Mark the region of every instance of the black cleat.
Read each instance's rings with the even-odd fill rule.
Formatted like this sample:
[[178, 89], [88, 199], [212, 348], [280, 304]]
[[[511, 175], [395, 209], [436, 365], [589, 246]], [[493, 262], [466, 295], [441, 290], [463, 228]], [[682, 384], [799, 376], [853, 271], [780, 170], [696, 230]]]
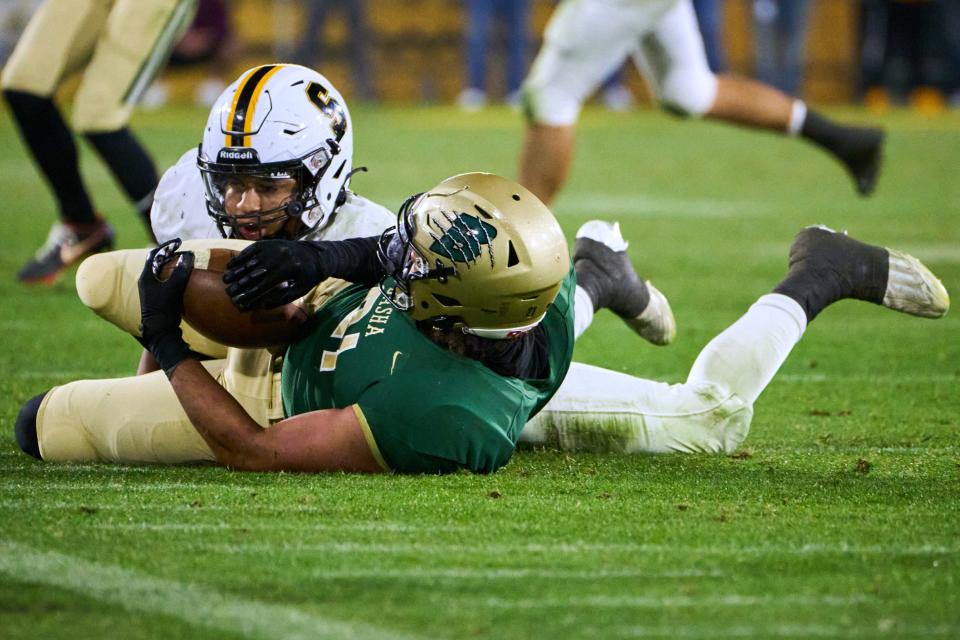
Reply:
[[882, 163], [885, 134], [881, 129], [870, 128], [848, 127], [849, 137], [842, 151], [838, 152], [838, 158], [846, 166], [854, 181], [857, 192], [862, 196], [868, 196], [874, 192]]
[[854, 180], [856, 191], [863, 196], [870, 195], [875, 189], [882, 161], [885, 136], [883, 130], [873, 127], [859, 127], [838, 124], [814, 111], [808, 109], [801, 130], [801, 135], [828, 151], [844, 165]]
[[790, 249], [788, 276], [773, 291], [784, 294], [800, 302], [810, 321], [829, 304], [845, 298], [864, 300], [898, 311], [921, 317], [939, 318], [949, 310], [949, 297], [941, 282], [917, 259], [902, 252], [864, 243], [823, 226], [812, 226], [801, 231], [796, 237]]
[[666, 297], [649, 282], [644, 280], [637, 275], [626, 252], [627, 242], [623, 239], [618, 224], [595, 220], [582, 225], [576, 235], [574, 263], [578, 284], [586, 290], [597, 312], [602, 308], [608, 308], [624, 320], [631, 329], [649, 342], [658, 345], [670, 344], [676, 335], [676, 322]]
[[101, 218], [94, 223], [83, 229], [73, 225], [57, 223], [52, 227], [46, 241], [33, 258], [18, 271], [17, 278], [20, 282], [27, 284], [41, 283], [51, 285], [55, 283], [67, 268], [92, 254], [113, 249], [114, 235], [112, 228]]

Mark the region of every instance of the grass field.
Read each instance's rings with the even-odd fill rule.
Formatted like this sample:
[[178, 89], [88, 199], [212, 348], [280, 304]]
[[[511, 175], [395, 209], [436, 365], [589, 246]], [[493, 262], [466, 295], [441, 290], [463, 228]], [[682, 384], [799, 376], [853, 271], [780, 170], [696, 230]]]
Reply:
[[[243, 474], [205, 466], [180, 467], [41, 464], [18, 452], [11, 432], [19, 404], [40, 391], [75, 378], [130, 375], [140, 347], [79, 304], [70, 275], [54, 288], [22, 288], [12, 276], [43, 240], [56, 210], [4, 115], [0, 115], [0, 190], [4, 207], [0, 278], [0, 638], [644, 638], [960, 638], [960, 313], [931, 322], [845, 301], [818, 318], [756, 406], [752, 432], [739, 456], [662, 456], [570, 455], [553, 451], [520, 451], [506, 468], [492, 476], [372, 477]], [[618, 320], [601, 315], [577, 347], [576, 359], [644, 376], [680, 382], [701, 347], [779, 280], [792, 234], [808, 223], [823, 223], [916, 254], [938, 273], [955, 299], [960, 293], [960, 114], [926, 119], [898, 112], [883, 119], [890, 133], [884, 175], [875, 198], [859, 200], [838, 166], [807, 144], [703, 123], [680, 124], [653, 111], [624, 116], [590, 111], [584, 119], [573, 177], [555, 209], [568, 236], [588, 217], [620, 219], [637, 264], [671, 299], [680, 327], [675, 345], [656, 349], [638, 341]], [[409, 194], [463, 170], [489, 170], [513, 176], [521, 131], [519, 115], [496, 109], [468, 118], [450, 109], [372, 108], [356, 107], [357, 161], [371, 169], [355, 178], [354, 189], [394, 209]], [[139, 114], [133, 124], [163, 168], [196, 142], [205, 115], [193, 109]], [[147, 238], [98, 161], [85, 150], [84, 167], [98, 206], [115, 224], [122, 247], [142, 245]], [[865, 115], [849, 110], [834, 115], [857, 121]]]

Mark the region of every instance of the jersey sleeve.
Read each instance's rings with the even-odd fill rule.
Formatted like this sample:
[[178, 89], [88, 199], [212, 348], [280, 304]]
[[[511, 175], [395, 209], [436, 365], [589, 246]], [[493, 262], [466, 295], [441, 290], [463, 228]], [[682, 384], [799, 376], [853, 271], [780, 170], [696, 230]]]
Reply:
[[174, 238], [186, 240], [219, 238], [221, 235], [216, 224], [207, 212], [203, 181], [196, 163], [198, 149], [194, 148], [183, 154], [174, 166], [170, 167], [162, 176], [156, 189], [151, 210], [151, 227], [158, 242], [162, 243]]

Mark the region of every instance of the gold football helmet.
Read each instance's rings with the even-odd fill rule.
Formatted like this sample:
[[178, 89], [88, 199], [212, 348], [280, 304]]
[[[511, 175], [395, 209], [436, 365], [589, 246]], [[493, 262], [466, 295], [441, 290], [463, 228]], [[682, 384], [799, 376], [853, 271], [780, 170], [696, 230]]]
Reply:
[[570, 260], [566, 240], [554, 216], [538, 198], [516, 182], [488, 173], [467, 173], [448, 178], [429, 191], [410, 197], [399, 210], [397, 228], [386, 231], [381, 242], [380, 258], [387, 276], [380, 285], [393, 305], [419, 320], [448, 322], [471, 334], [499, 340], [531, 329], [541, 321], [570, 269]]

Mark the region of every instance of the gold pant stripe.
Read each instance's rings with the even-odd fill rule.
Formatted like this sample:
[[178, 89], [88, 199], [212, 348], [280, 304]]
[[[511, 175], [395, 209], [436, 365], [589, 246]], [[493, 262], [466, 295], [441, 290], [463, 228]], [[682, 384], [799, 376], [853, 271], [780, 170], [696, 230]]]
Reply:
[[197, 8], [198, 0], [180, 0], [164, 27], [148, 57], [146, 58], [122, 97], [123, 104], [131, 106], [137, 104], [144, 93], [150, 85], [168, 59], [173, 48], [192, 20]]
[[71, 124], [78, 133], [114, 131], [126, 125], [133, 110], [133, 87], [145, 86], [166, 59], [169, 47], [189, 22], [197, 0], [44, 0], [31, 18], [3, 70], [2, 87], [44, 97], [53, 96], [71, 76], [79, 75], [79, 84], [73, 99]]
[[390, 472], [391, 469], [383, 457], [361, 408], [357, 404], [351, 405], [362, 429], [365, 438], [376, 461], [384, 471]]

